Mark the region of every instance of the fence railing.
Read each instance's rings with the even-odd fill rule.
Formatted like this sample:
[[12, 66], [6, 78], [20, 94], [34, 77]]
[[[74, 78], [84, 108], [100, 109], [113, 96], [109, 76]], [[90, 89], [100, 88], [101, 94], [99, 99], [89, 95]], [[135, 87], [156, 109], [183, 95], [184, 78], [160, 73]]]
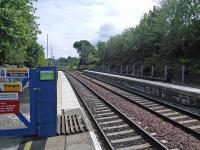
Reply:
[[200, 73], [191, 73], [185, 66], [181, 66], [178, 68], [174, 69], [170, 66], [164, 65], [163, 67], [153, 66], [148, 67], [141, 65], [139, 66], [129, 65], [117, 67], [113, 68], [107, 65], [104, 66], [102, 65], [98, 67], [94, 70], [98, 71], [116, 74], [119, 74], [127, 76], [145, 79], [157, 81], [167, 82], [175, 84], [190, 85], [197, 87], [200, 87]]

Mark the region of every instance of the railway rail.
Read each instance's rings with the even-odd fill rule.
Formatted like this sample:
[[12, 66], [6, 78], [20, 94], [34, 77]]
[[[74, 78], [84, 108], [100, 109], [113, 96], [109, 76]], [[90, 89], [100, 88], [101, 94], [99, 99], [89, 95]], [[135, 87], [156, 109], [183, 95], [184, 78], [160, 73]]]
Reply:
[[81, 78], [78, 78], [72, 74], [66, 73], [66, 75], [68, 78], [72, 86], [76, 92], [83, 103], [85, 107], [93, 119], [102, 135], [105, 139], [111, 150], [112, 149], [122, 150], [137, 149], [157, 149], [162, 150], [167, 149], [166, 146], [165, 146], [152, 136], [154, 134], [152, 133], [150, 134], [140, 127], [109, 102], [108, 102], [101, 96], [86, 84], [79, 79]]
[[158, 116], [174, 124], [182, 129], [188, 133], [191, 134], [197, 138], [200, 139], [200, 116], [197, 114], [192, 113], [176, 107], [161, 102], [153, 99], [136, 94], [131, 91], [124, 88], [114, 86], [109, 83], [107, 83], [88, 77], [84, 76], [79, 74], [80, 76], [85, 78], [98, 85], [106, 89], [111, 91], [116, 94], [132, 102]]

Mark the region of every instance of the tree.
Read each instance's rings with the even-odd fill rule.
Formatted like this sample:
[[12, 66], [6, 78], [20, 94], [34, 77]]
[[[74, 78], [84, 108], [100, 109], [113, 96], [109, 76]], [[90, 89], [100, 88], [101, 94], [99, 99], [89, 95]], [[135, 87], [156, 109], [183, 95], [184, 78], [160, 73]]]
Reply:
[[170, 64], [175, 66], [183, 64], [189, 67], [194, 68], [194, 66], [199, 66], [200, 54], [199, 50], [200, 48], [200, 0], [160, 0], [160, 6], [155, 6], [154, 8], [144, 15], [139, 24], [135, 27], [130, 28], [126, 30], [120, 34], [110, 37], [106, 42], [99, 41], [97, 44], [97, 48], [99, 52], [100, 60], [101, 64], [111, 65], [113, 67], [119, 67], [120, 65], [137, 64], [142, 65], [140, 64], [159, 65]]
[[[79, 65], [84, 65], [88, 64], [92, 61], [97, 60], [95, 59], [94, 58], [96, 53], [96, 49], [95, 48], [89, 41], [85, 40], [80, 40], [82, 41], [78, 41], [73, 44], [73, 46], [77, 51], [80, 57], [80, 61]], [[94, 57], [92, 56], [93, 54], [94, 56]], [[88, 57], [89, 55], [90, 57]], [[91, 58], [91, 61], [90, 59]]]
[[33, 7], [32, 2], [28, 0], [1, 0], [0, 3], [1, 6], [0, 11], [0, 61], [0, 65], [2, 65], [6, 63], [9, 64], [16, 64], [22, 66], [26, 60], [26, 59], [31, 57], [27, 56], [27, 49], [30, 49], [30, 46], [37, 41], [37, 36], [40, 32], [38, 28], [38, 24], [36, 22], [37, 18], [34, 14], [35, 10]]
[[44, 52], [44, 48], [40, 45], [37, 43], [35, 42], [30, 45], [29, 46], [26, 50], [26, 55], [27, 53], [26, 57], [25, 64], [28, 68], [29, 67], [42, 66], [47, 64], [46, 60], [45, 62], [44, 54], [45, 56]]
[[100, 59], [99, 62], [100, 60], [100, 64], [105, 65], [105, 61], [107, 56], [106, 51], [106, 42], [102, 41], [99, 41], [96, 45], [99, 55]]
[[77, 67], [79, 60], [79, 59], [75, 57], [71, 57], [69, 56], [68, 58], [64, 58], [62, 57], [57, 60], [56, 59], [56, 64], [57, 66], [61, 66], [69, 68], [73, 68], [72, 69]]

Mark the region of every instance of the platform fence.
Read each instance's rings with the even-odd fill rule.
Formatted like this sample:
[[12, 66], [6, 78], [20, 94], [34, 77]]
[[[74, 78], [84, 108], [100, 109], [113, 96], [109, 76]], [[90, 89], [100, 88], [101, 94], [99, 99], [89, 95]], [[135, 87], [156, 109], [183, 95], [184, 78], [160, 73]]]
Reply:
[[185, 66], [180, 66], [176, 68], [173, 68], [173, 66], [166, 65], [160, 66], [155, 66], [135, 65], [122, 65], [118, 67], [114, 67], [107, 65], [101, 65], [92, 70], [110, 73], [115, 74], [119, 74], [132, 77], [145, 79], [170, 83], [181, 85], [186, 85], [200, 88], [200, 72], [193, 72]]

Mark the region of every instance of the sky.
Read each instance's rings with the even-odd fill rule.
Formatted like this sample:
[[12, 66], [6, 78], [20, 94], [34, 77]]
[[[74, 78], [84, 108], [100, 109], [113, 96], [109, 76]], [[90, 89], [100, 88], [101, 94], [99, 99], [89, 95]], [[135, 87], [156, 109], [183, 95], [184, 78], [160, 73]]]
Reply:
[[89, 40], [92, 44], [96, 44], [100, 40], [106, 40], [110, 37], [121, 33], [125, 28], [133, 27], [137, 25], [144, 14], [146, 12], [153, 8], [155, 4], [154, 0], [38, 0], [38, 2], [34, 2], [34, 5], [37, 9], [35, 15], [39, 17], [38, 21], [39, 27], [43, 34], [38, 35], [38, 42], [45, 47], [45, 54], [46, 52], [46, 41], [47, 33], [49, 38], [49, 57], [51, 57], [51, 48], [53, 52], [52, 56], [53, 55], [57, 59], [61, 57], [78, 56], [75, 49], [73, 47], [73, 43], [77, 41], [84, 40]]

